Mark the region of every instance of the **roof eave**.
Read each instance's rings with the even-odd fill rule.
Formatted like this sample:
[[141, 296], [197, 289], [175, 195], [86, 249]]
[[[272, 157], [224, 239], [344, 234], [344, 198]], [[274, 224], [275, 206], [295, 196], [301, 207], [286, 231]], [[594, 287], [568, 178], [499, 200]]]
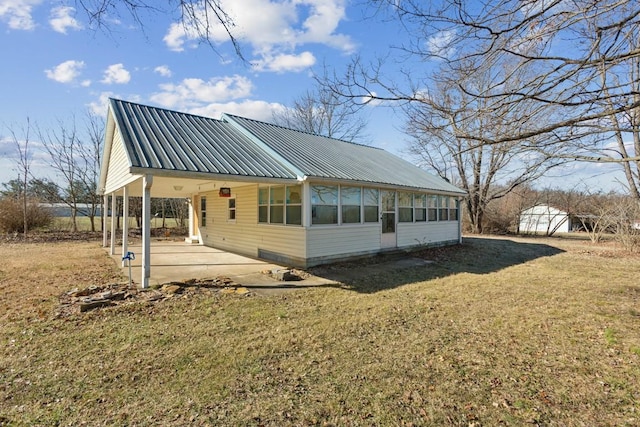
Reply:
[[450, 191], [446, 190], [417, 186], [401, 185], [389, 183], [368, 181], [343, 179], [311, 176], [305, 176], [305, 181], [314, 182], [318, 182], [338, 184], [345, 184], [361, 186], [374, 186], [379, 188], [388, 189], [410, 191], [419, 191], [432, 194], [458, 196], [463, 197], [467, 195], [467, 193], [460, 189]]
[[151, 175], [161, 177], [168, 177], [193, 179], [216, 180], [241, 182], [264, 183], [290, 183], [299, 181], [298, 177], [270, 177], [243, 175], [225, 174], [221, 173], [172, 170], [152, 168], [134, 167], [130, 167], [130, 173], [137, 175]]

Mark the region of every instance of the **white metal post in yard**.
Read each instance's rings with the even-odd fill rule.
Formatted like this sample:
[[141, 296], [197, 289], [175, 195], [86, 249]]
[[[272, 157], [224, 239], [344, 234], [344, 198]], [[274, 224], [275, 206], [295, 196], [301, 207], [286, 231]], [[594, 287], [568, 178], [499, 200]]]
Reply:
[[128, 201], [129, 193], [128, 188], [126, 185], [123, 189], [123, 210], [122, 233], [122, 244], [123, 268], [125, 265], [125, 260], [124, 258], [128, 252], [128, 225], [129, 219], [128, 221], [129, 199]]
[[129, 277], [129, 287], [130, 289], [132, 285], [132, 281], [131, 262], [133, 260], [135, 260], [135, 254], [132, 252], [127, 252], [122, 258], [123, 266], [128, 263]]
[[153, 183], [153, 175], [143, 175], [143, 182], [142, 213], [142, 250], [143, 254], [142, 265], [142, 279], [141, 286], [145, 289], [149, 287], [150, 273], [150, 232], [151, 206], [151, 187]]

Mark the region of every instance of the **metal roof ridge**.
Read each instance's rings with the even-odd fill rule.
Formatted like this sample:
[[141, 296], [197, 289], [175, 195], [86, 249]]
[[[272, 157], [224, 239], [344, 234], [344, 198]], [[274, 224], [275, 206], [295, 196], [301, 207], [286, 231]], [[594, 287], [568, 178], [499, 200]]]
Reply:
[[223, 113], [223, 116], [233, 119], [235, 117], [245, 120], [263, 124], [274, 127], [282, 129], [287, 131], [300, 133], [315, 137], [317, 137], [331, 140], [356, 146], [384, 151], [387, 151], [382, 148], [362, 143], [355, 142], [319, 134], [308, 131], [290, 128], [282, 125], [272, 123], [258, 120], [246, 117], [239, 116], [227, 113]]
[[234, 116], [223, 112], [221, 119], [227, 123], [231, 124], [236, 129], [253, 142], [261, 149], [269, 154], [273, 158], [281, 163], [295, 173], [300, 181], [304, 181], [307, 177], [305, 173], [287, 159], [278, 153], [270, 147], [259, 138], [235, 120], [234, 121]]

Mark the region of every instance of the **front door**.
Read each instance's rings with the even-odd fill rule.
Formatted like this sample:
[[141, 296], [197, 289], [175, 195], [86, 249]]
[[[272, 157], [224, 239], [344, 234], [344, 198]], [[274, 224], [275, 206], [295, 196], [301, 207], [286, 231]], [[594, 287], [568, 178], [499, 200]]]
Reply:
[[393, 248], [397, 246], [396, 233], [396, 191], [381, 191], [382, 212], [381, 213], [381, 248]]

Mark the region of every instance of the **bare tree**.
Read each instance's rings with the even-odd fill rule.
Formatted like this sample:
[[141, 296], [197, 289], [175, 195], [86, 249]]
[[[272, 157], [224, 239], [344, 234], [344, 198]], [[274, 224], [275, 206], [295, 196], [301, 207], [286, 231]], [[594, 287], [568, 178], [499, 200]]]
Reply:
[[[461, 126], [456, 136], [470, 147], [527, 141], [544, 154], [579, 160], [616, 162], [624, 166], [627, 177], [634, 176], [636, 189], [638, 183], [640, 99], [638, 64], [640, 57], [639, 39], [640, 11], [636, 3], [625, 0], [489, 0], [482, 2], [451, 0], [420, 1], [416, 0], [385, 0], [374, 3], [378, 13], [397, 20], [410, 41], [396, 49], [405, 64], [398, 69], [388, 69], [394, 61], [382, 60], [370, 65], [355, 57], [343, 76], [334, 76], [331, 89], [360, 105], [375, 100], [407, 104], [424, 102], [424, 90], [433, 88], [442, 76], [477, 73], [481, 76], [489, 69], [495, 70], [487, 84], [477, 86], [477, 78], [467, 78], [456, 83], [458, 93], [483, 105], [483, 116], [500, 117], [505, 108], [521, 109], [522, 103], [533, 117], [546, 119], [514, 122], [509, 131], [501, 134], [494, 132], [480, 133], [472, 126]], [[632, 138], [634, 143], [631, 150], [625, 139]], [[518, 88], [511, 85], [514, 77], [519, 81]], [[557, 152], [559, 146], [573, 150]], [[476, 66], [476, 70], [469, 68], [470, 63]]]
[[[468, 61], [468, 67], [451, 74], [442, 74], [432, 88], [421, 95], [420, 102], [407, 103], [404, 108], [407, 118], [406, 132], [412, 137], [410, 152], [426, 167], [437, 172], [441, 177], [454, 182], [467, 192], [466, 205], [472, 232], [483, 233], [484, 215], [490, 201], [504, 197], [516, 188], [537, 179], [551, 168], [561, 163], [546, 154], [538, 152], [539, 137], [499, 142], [487, 142], [499, 140], [526, 126], [529, 121], [544, 121], [546, 117], [541, 117], [530, 103], [508, 104], [508, 100], [504, 99], [502, 108], [497, 108], [492, 100], [472, 96], [460, 89], [461, 85], [475, 86], [477, 90], [484, 91], [491, 87], [493, 78], [505, 69], [496, 70], [494, 65], [482, 69], [486, 65]], [[513, 78], [504, 84], [514, 88], [519, 87], [522, 75], [526, 73], [524, 66], [517, 74], [506, 68]]]
[[164, 14], [172, 16], [178, 15], [178, 23], [182, 25], [187, 34], [193, 35], [203, 43], [208, 44], [217, 52], [212, 36], [219, 26], [225, 32], [233, 46], [237, 56], [244, 61], [239, 42], [234, 32], [235, 25], [233, 19], [225, 10], [221, 0], [171, 0], [166, 3], [146, 0], [73, 0], [74, 4], [87, 14], [90, 24], [104, 30], [109, 30], [113, 24], [113, 17], [119, 17], [125, 15], [132, 19], [136, 24], [144, 30], [148, 22], [153, 20], [153, 14]]
[[85, 202], [89, 204], [87, 215], [90, 219], [91, 231], [95, 231], [95, 219], [97, 210], [101, 205], [102, 197], [97, 193], [97, 189], [100, 167], [100, 159], [104, 137], [104, 119], [88, 111], [86, 116], [85, 125], [87, 134], [85, 143], [79, 145], [78, 153], [83, 167], [79, 168], [79, 178], [85, 190], [86, 198]]
[[77, 221], [78, 207], [81, 197], [85, 191], [81, 177], [86, 173], [86, 165], [83, 161], [80, 155], [82, 149], [80, 140], [77, 132], [74, 118], [69, 126], [58, 120], [58, 130], [45, 132], [39, 130], [39, 136], [45, 149], [49, 156], [51, 167], [65, 184], [63, 200], [71, 209], [71, 213], [72, 231], [77, 232], [78, 228]]
[[28, 212], [28, 192], [27, 190], [29, 181], [31, 165], [30, 136], [32, 126], [29, 118], [27, 117], [25, 126], [21, 130], [21, 137], [19, 138], [14, 129], [10, 128], [9, 130], [17, 152], [16, 165], [22, 190], [21, 195], [23, 219], [23, 233], [26, 238], [29, 229]]
[[273, 115], [275, 123], [283, 126], [302, 131], [352, 142], [365, 143], [367, 138], [365, 131], [367, 124], [358, 108], [351, 103], [347, 102], [331, 89], [327, 83], [328, 75], [325, 67], [324, 74], [316, 77], [317, 84], [313, 89], [307, 91], [295, 99], [291, 107]]

